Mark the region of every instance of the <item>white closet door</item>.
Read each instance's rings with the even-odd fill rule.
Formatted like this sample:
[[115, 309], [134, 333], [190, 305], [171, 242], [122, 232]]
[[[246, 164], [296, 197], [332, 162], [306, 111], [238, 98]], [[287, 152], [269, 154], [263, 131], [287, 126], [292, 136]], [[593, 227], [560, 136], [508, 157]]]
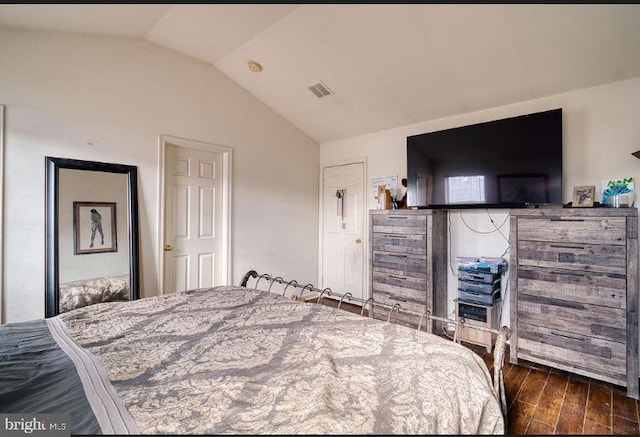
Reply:
[[[364, 215], [365, 209], [364, 200], [364, 163], [356, 163], [323, 168], [323, 226], [322, 231], [323, 239], [322, 262], [322, 288], [329, 287], [340, 294], [350, 292], [354, 298], [366, 299], [363, 281], [364, 268], [363, 255], [364, 238], [363, 231], [365, 223]], [[344, 195], [340, 200], [335, 194], [339, 191]]]

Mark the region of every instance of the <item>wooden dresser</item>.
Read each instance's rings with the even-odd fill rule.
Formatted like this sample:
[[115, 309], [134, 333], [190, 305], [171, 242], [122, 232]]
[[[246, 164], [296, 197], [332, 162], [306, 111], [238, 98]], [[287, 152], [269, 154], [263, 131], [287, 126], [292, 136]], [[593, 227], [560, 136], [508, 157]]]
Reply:
[[[400, 209], [398, 210], [370, 210], [370, 282], [371, 296], [375, 301], [392, 307], [397, 304], [402, 308], [422, 315], [429, 309], [432, 315], [446, 317], [447, 303], [447, 210], [418, 210]], [[404, 313], [392, 311], [390, 321], [415, 328], [419, 326], [420, 318]], [[373, 317], [385, 320], [389, 317], [389, 311], [381, 307], [373, 308]], [[430, 332], [441, 329], [441, 322], [428, 321], [425, 328]]]
[[510, 361], [514, 364], [523, 359], [627, 387], [627, 395], [638, 400], [638, 213], [636, 208], [556, 208], [552, 209], [515, 209], [510, 211], [510, 313], [512, 334], [510, 342]]

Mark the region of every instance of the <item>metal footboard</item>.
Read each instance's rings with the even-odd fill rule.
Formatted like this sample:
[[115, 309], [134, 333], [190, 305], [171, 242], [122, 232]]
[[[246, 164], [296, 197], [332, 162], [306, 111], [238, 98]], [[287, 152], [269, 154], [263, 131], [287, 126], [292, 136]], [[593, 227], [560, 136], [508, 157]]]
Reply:
[[[377, 302], [371, 297], [365, 300], [355, 297], [350, 293], [338, 293], [328, 288], [321, 289], [317, 288], [310, 283], [303, 284], [293, 280], [288, 281], [279, 276], [273, 276], [269, 274], [259, 274], [254, 270], [249, 270], [243, 277], [239, 285], [243, 287], [280, 294], [298, 301], [314, 301], [318, 303], [325, 298], [332, 298], [337, 300], [337, 309], [345, 301], [363, 306], [359, 314], [363, 316], [366, 309], [382, 308], [388, 311], [387, 322], [391, 322], [392, 314], [408, 314], [416, 317], [419, 321], [417, 330], [427, 330], [426, 326], [431, 319], [455, 325], [454, 341], [456, 341], [458, 332], [461, 327], [490, 332], [497, 335], [493, 353], [493, 389], [497, 398], [500, 401], [506, 424], [507, 412], [507, 405], [504, 384], [503, 366], [507, 341], [511, 332], [507, 325], [498, 330], [465, 323], [464, 317], [457, 320], [432, 315], [429, 309], [423, 313], [419, 313], [403, 308], [400, 302], [390, 305], [381, 302]], [[371, 316], [372, 310], [367, 314]]]

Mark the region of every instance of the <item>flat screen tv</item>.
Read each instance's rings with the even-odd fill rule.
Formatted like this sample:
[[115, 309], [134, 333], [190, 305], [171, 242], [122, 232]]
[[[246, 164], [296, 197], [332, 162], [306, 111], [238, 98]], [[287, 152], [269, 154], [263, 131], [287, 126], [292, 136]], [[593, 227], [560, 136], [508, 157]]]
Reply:
[[407, 137], [407, 206], [423, 208], [507, 208], [528, 207], [546, 204], [562, 204], [562, 108], [422, 134]]

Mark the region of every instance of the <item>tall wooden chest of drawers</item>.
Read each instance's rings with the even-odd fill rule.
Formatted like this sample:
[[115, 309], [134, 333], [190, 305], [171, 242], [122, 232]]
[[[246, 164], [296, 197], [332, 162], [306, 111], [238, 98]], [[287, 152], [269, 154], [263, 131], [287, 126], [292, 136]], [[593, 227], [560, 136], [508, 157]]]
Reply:
[[510, 280], [511, 284], [510, 309], [512, 335], [510, 342], [510, 361], [514, 364], [523, 359], [627, 387], [628, 396], [638, 399], [639, 358], [638, 353], [638, 214], [635, 208], [559, 208], [555, 209], [511, 209], [510, 226]]
[[[389, 307], [400, 305], [400, 312], [392, 311], [390, 321], [415, 328], [419, 326], [420, 318], [408, 313], [403, 314], [402, 309], [423, 315], [428, 309], [433, 316], [446, 317], [447, 305], [447, 210], [415, 210], [370, 210], [370, 282], [371, 296], [375, 302], [384, 304]], [[389, 319], [389, 311], [382, 307], [374, 307], [372, 314], [374, 318], [385, 320]], [[422, 324], [430, 332], [441, 327], [441, 323], [431, 320]]]

